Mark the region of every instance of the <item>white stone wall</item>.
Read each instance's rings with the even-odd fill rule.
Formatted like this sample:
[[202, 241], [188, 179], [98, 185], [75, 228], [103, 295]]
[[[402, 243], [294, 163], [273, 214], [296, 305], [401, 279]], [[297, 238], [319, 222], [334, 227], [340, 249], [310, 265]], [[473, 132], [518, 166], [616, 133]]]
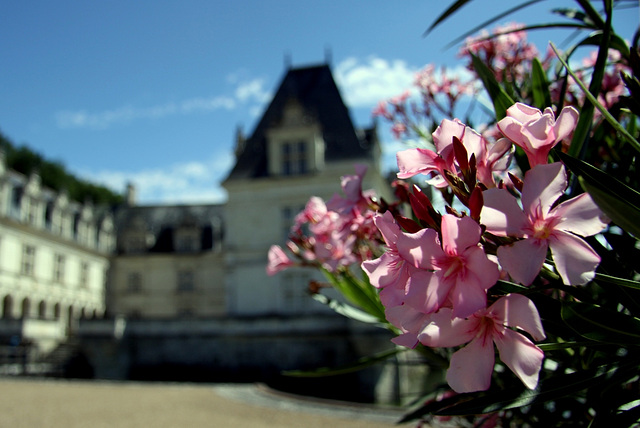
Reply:
[[[70, 203], [64, 195], [57, 195], [49, 189], [43, 188], [37, 175], [29, 178], [0, 167], [0, 317], [6, 319], [18, 318], [57, 321], [67, 329], [73, 329], [79, 317], [101, 317], [105, 311], [105, 287], [110, 254], [113, 249], [113, 229], [109, 216], [98, 219], [93, 206]], [[80, 215], [79, 234], [73, 235], [73, 222], [77, 212]]]
[[[224, 183], [229, 196], [225, 209], [226, 225], [225, 231], [226, 273], [227, 294], [229, 298], [227, 307], [230, 314], [239, 315], [261, 315], [291, 312], [283, 303], [285, 273], [280, 273], [272, 277], [266, 275], [267, 254], [270, 246], [276, 244], [283, 245], [286, 241], [286, 231], [292, 224], [283, 224], [283, 208], [288, 207], [297, 207], [296, 212], [304, 206], [311, 196], [318, 196], [327, 201], [336, 193], [341, 193], [340, 176], [355, 174], [354, 164], [359, 163], [370, 164], [369, 170], [363, 184], [363, 189], [375, 188], [384, 191], [386, 186], [376, 166], [371, 165], [369, 160], [361, 159], [352, 161], [326, 162], [322, 173], [284, 177], [279, 176], [248, 180], [230, 180]], [[308, 268], [310, 277], [320, 280], [325, 280], [322, 276]], [[308, 282], [301, 279], [299, 288], [304, 292]], [[307, 296], [311, 304], [310, 311], [316, 310], [317, 303]]]
[[[208, 251], [203, 252], [158, 254], [150, 253], [120, 255], [113, 259], [109, 293], [109, 309], [112, 315], [134, 318], [188, 318], [213, 317], [223, 315], [225, 311], [224, 269], [223, 256], [217, 252]], [[190, 272], [192, 276], [192, 288], [180, 288], [180, 272]], [[132, 283], [132, 275], [137, 275], [139, 283], [136, 288]]]

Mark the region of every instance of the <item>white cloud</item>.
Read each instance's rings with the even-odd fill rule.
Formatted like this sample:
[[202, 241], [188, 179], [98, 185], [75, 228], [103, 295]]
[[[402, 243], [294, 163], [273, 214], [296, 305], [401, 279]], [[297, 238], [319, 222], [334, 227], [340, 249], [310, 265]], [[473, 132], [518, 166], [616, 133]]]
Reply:
[[250, 101], [254, 101], [260, 103], [264, 103], [270, 100], [272, 96], [271, 92], [264, 89], [265, 80], [260, 78], [261, 79], [254, 79], [250, 81], [239, 84], [236, 89], [235, 95], [238, 100], [243, 102]]
[[141, 119], [157, 119], [180, 114], [185, 115], [200, 112], [208, 112], [218, 110], [234, 110], [241, 104], [253, 104], [258, 103], [263, 104], [270, 99], [271, 93], [264, 89], [264, 79], [253, 79], [248, 81], [236, 82], [233, 96], [221, 95], [209, 97], [196, 97], [176, 102], [172, 102], [146, 107], [137, 107], [129, 105], [99, 112], [89, 112], [85, 110], [78, 110], [74, 111], [68, 110], [60, 111], [55, 114], [55, 121], [57, 126], [62, 129], [85, 128], [99, 130], [106, 129], [114, 125], [127, 123]]
[[202, 162], [196, 161], [171, 165], [166, 168], [155, 168], [131, 172], [108, 170], [96, 171], [79, 171], [79, 175], [93, 182], [100, 183], [118, 192], [123, 192], [129, 182], [135, 185], [136, 190], [137, 204], [175, 204], [198, 203], [221, 203], [225, 201], [227, 196], [220, 184], [233, 164], [234, 159], [232, 153], [218, 153], [213, 157]]
[[401, 60], [388, 60], [379, 58], [374, 55], [364, 60], [350, 57], [340, 62], [334, 70], [335, 78], [347, 105], [352, 108], [363, 107], [373, 107], [380, 101], [400, 94], [411, 87], [416, 73], [419, 68], [412, 66]]

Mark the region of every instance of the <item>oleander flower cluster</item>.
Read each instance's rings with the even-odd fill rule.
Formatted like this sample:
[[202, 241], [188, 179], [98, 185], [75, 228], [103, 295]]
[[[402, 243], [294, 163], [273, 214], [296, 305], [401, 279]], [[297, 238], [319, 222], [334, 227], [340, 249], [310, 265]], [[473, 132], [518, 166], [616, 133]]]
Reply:
[[379, 207], [374, 190], [362, 191], [362, 181], [367, 169], [365, 165], [356, 165], [356, 174], [341, 177], [342, 195], [336, 193], [328, 202], [317, 196], [311, 197], [302, 211], [296, 216], [288, 237], [287, 247], [289, 254], [280, 246], [274, 245], [269, 249], [267, 273], [271, 275], [293, 266], [305, 266], [318, 267], [330, 272], [336, 272], [373, 257], [374, 252], [379, 252], [380, 234], [374, 223], [375, 214]]
[[[556, 118], [550, 107], [543, 112], [523, 104], [514, 104], [498, 124], [505, 137], [490, 145], [476, 132], [458, 121], [444, 120], [433, 134], [436, 150], [410, 149], [397, 153], [399, 178], [408, 178], [421, 174], [427, 175], [430, 185], [450, 188], [467, 210], [448, 209], [442, 216], [436, 212], [422, 191], [416, 185], [411, 196], [412, 218], [401, 218], [388, 212], [378, 214], [374, 220], [386, 243], [387, 251], [379, 258], [361, 263], [372, 285], [378, 288], [388, 319], [402, 333], [392, 341], [402, 346], [457, 347], [466, 344], [452, 355], [447, 381], [455, 392], [471, 392], [489, 389], [494, 365], [494, 343], [502, 360], [528, 388], [536, 388], [544, 354], [533, 342], [545, 339], [545, 334], [538, 312], [532, 301], [520, 294], [494, 295], [490, 290], [501, 277], [529, 287], [543, 271], [560, 276], [565, 285], [583, 285], [592, 279], [600, 258], [583, 238], [599, 233], [607, 225], [603, 215], [587, 193], [566, 200], [567, 174], [561, 162], [547, 162], [550, 149], [570, 135], [577, 122], [577, 112], [571, 107], [565, 107]], [[525, 150], [532, 166], [521, 179], [512, 178], [512, 187], [496, 179], [508, 164], [512, 143]]]

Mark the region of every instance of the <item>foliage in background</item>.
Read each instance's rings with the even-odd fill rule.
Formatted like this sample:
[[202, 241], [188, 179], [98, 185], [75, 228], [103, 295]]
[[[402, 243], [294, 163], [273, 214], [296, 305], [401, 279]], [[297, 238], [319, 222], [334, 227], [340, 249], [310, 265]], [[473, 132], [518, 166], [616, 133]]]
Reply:
[[0, 133], [0, 149], [4, 154], [7, 168], [14, 170], [27, 176], [33, 173], [38, 173], [44, 186], [58, 192], [66, 191], [70, 199], [83, 203], [89, 201], [98, 205], [116, 205], [122, 203], [123, 196], [103, 186], [79, 179], [68, 172], [61, 163], [47, 160], [37, 153], [24, 146], [16, 147], [7, 137]]

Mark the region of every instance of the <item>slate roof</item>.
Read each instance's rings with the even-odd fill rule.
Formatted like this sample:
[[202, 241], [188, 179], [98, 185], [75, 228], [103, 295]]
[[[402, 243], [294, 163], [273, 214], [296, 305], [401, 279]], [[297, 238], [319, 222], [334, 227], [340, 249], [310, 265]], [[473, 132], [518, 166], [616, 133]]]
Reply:
[[238, 157], [235, 165], [227, 179], [252, 178], [268, 176], [268, 168], [266, 131], [281, 120], [285, 104], [293, 98], [299, 102], [307, 113], [318, 120], [321, 127], [325, 144], [325, 157], [327, 161], [343, 159], [364, 158], [372, 156], [373, 143], [371, 131], [357, 133], [331, 73], [329, 66], [325, 64], [317, 66], [289, 69], [272, 100], [252, 134], [246, 141], [244, 149]]
[[[155, 243], [147, 252], [175, 252], [173, 234], [179, 226], [198, 226], [201, 230], [201, 251], [211, 250], [215, 240], [221, 240], [223, 232], [223, 214], [224, 206], [219, 204], [202, 204], [204, 205], [130, 206], [123, 205], [116, 210], [114, 220], [118, 237], [117, 241], [119, 246], [123, 243], [121, 238], [131, 229], [139, 230], [142, 228], [155, 236]], [[122, 248], [117, 248], [118, 253], [122, 253]]]

